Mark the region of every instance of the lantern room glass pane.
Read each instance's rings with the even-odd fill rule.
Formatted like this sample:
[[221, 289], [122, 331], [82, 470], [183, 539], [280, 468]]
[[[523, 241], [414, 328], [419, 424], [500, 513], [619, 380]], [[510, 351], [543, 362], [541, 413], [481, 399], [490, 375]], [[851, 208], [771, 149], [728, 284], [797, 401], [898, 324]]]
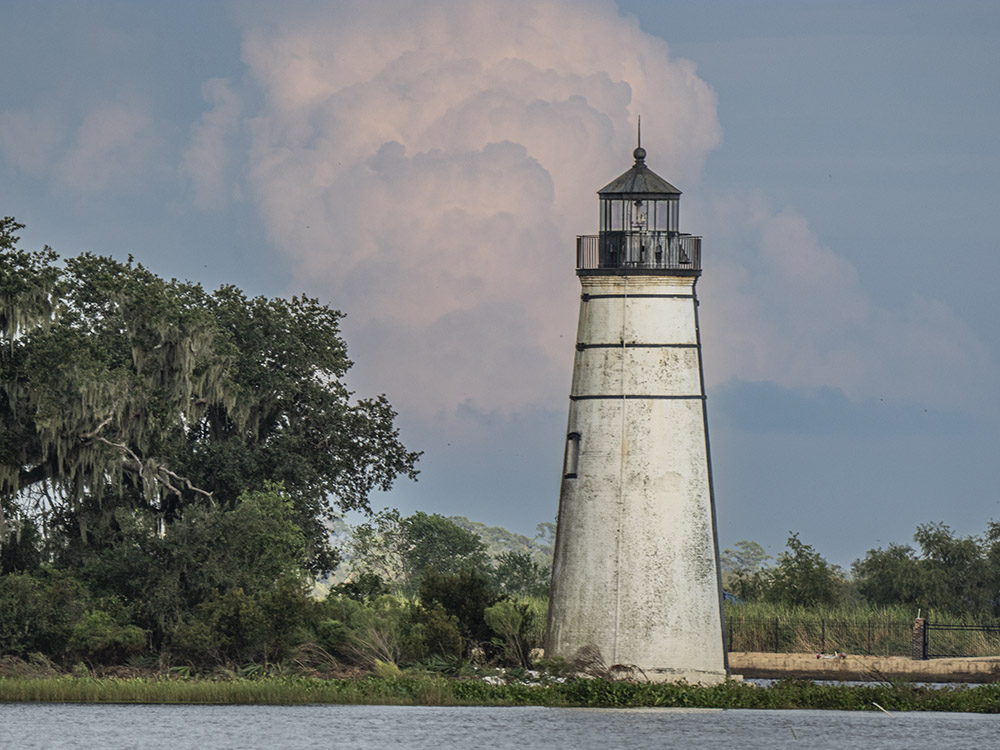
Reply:
[[627, 227], [629, 216], [626, 214], [628, 201], [616, 200], [602, 200], [601, 215], [601, 231], [622, 231]]
[[662, 231], [666, 229], [666, 201], [662, 200], [654, 201], [654, 208], [652, 222], [650, 228], [657, 231]]
[[638, 200], [630, 201], [631, 219], [630, 226], [632, 230], [643, 230], [647, 228], [648, 224], [648, 201]]

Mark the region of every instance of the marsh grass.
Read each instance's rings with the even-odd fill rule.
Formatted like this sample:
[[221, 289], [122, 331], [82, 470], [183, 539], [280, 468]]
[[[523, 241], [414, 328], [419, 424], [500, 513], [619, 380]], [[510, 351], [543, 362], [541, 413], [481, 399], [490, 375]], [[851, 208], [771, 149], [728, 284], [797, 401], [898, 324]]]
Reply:
[[891, 711], [920, 710], [1000, 713], [1000, 684], [934, 689], [901, 683], [861, 686], [821, 685], [810, 682], [780, 682], [767, 687], [732, 681], [714, 687], [636, 682], [616, 682], [598, 679], [576, 679], [561, 683], [530, 685], [519, 683], [492, 685], [481, 680], [402, 676], [398, 678], [367, 678], [356, 680], [327, 680], [312, 678], [276, 678], [217, 680], [193, 679], [101, 679], [64, 677], [44, 679], [0, 678], [0, 702], [41, 702], [195, 704], [361, 704], [378, 705], [467, 706], [638, 707], [674, 707], [859, 710], [875, 710], [875, 702]]
[[348, 704], [405, 704], [438, 705], [446, 701], [448, 694], [443, 679], [394, 679], [372, 678], [357, 680], [330, 680], [302, 677], [216, 680], [203, 679], [135, 678], [131, 679], [58, 677], [50, 679], [0, 678], [0, 701], [98, 703], [261, 704], [273, 705], [323, 703]]
[[[917, 612], [910, 607], [898, 606], [882, 608], [870, 608], [848, 605], [833, 607], [796, 607], [766, 602], [751, 602], [737, 605], [727, 603], [725, 609], [729, 651], [800, 653], [838, 652], [887, 656], [895, 655], [906, 656], [911, 654], [913, 625]], [[967, 631], [945, 631], [933, 630], [930, 649], [933, 653], [961, 656], [991, 656], [1000, 654], [1000, 638], [996, 635]], [[960, 625], [1000, 625], [1000, 618], [985, 618], [939, 612], [923, 613], [933, 623]]]

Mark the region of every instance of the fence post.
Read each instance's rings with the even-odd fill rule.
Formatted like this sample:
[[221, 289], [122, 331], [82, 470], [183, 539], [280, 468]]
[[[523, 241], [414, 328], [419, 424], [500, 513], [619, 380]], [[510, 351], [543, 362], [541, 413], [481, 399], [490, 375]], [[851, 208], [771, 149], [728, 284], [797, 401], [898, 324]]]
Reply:
[[913, 628], [911, 655], [912, 660], [928, 660], [928, 643], [927, 624], [925, 618], [917, 618], [914, 623]]

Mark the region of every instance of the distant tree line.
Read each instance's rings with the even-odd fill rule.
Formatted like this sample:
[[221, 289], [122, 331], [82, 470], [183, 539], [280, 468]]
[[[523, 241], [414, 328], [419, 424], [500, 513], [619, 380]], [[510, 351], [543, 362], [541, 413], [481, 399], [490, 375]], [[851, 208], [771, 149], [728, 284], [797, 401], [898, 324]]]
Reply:
[[363, 585], [398, 594], [413, 595], [429, 572], [451, 574], [472, 570], [486, 579], [501, 593], [519, 596], [547, 596], [550, 579], [554, 524], [539, 524], [537, 537], [531, 539], [499, 527], [490, 527], [461, 517], [449, 518], [419, 511], [404, 519], [394, 508], [374, 515], [371, 520], [356, 527], [346, 541], [344, 557], [348, 580], [346, 586]]
[[759, 543], [744, 540], [723, 552], [721, 558], [725, 587], [735, 597], [744, 601], [765, 601], [792, 606], [814, 607], [847, 605], [877, 607], [908, 605], [925, 613], [985, 617], [1000, 617], [1000, 523], [990, 522], [984, 535], [963, 537], [957, 535], [947, 526], [939, 523], [919, 524], [914, 537], [915, 546], [896, 544], [869, 550], [864, 557], [854, 562], [849, 576], [838, 566], [830, 564], [811, 546], [801, 541], [798, 534], [790, 533], [786, 548], [773, 563]]

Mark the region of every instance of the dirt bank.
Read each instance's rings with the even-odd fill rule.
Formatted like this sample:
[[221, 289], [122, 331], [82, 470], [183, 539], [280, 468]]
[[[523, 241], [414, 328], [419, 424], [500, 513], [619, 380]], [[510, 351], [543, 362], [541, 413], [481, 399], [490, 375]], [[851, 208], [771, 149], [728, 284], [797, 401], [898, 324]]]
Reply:
[[842, 658], [817, 658], [816, 654], [783, 654], [748, 652], [733, 652], [728, 655], [731, 672], [749, 678], [836, 680], [840, 681], [901, 680], [924, 682], [984, 683], [1000, 681], [1000, 656], [989, 657], [934, 659], [923, 661], [913, 660], [903, 657], [865, 656], [846, 655]]

